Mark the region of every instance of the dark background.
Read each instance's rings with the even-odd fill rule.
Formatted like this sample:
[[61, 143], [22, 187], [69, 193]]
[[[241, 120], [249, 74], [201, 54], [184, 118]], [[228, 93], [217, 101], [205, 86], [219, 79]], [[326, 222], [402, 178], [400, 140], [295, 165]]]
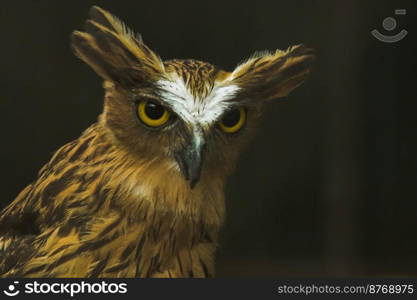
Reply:
[[[417, 1], [315, 1], [311, 0], [231, 2], [223, 1], [11, 1], [2, 3], [0, 13], [0, 124], [2, 139], [0, 150], [1, 176], [1, 206], [6, 205], [28, 184], [35, 178], [38, 170], [61, 145], [75, 138], [96, 119], [102, 108], [101, 80], [70, 52], [69, 39], [71, 31], [82, 28], [90, 6], [97, 4], [117, 15], [135, 30], [143, 34], [145, 42], [165, 59], [176, 58], [196, 58], [232, 70], [237, 63], [257, 50], [285, 48], [293, 44], [303, 43], [316, 49], [317, 55], [314, 72], [309, 80], [288, 97], [288, 101], [271, 103], [257, 136], [241, 158], [240, 163], [227, 188], [228, 219], [223, 231], [217, 262], [218, 276], [417, 276], [417, 144], [416, 140], [417, 86]], [[382, 29], [382, 20], [389, 16], [395, 17], [398, 23], [395, 33], [404, 28], [410, 32], [405, 39], [393, 44], [382, 43], [371, 36], [370, 31], [375, 28], [385, 34], [393, 34]], [[394, 16], [395, 8], [407, 8], [407, 16]]]

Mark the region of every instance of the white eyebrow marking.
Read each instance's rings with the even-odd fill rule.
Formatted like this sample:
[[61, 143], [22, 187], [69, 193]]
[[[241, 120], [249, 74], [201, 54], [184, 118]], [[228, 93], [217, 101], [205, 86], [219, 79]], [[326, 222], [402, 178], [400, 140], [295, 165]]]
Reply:
[[164, 79], [157, 81], [157, 85], [162, 89], [162, 100], [170, 104], [173, 110], [186, 122], [192, 124], [197, 124], [206, 125], [215, 122], [229, 107], [233, 103], [226, 101], [232, 99], [240, 88], [236, 85], [220, 85], [215, 83], [213, 88], [207, 96], [203, 99], [193, 96], [192, 94], [185, 84], [182, 78], [174, 75], [172, 80]]

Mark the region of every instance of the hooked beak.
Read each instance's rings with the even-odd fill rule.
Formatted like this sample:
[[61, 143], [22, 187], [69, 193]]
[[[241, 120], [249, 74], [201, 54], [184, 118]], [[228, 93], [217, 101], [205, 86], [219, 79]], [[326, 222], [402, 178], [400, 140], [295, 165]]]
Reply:
[[200, 178], [201, 171], [203, 159], [204, 150], [205, 146], [205, 140], [202, 134], [195, 134], [190, 143], [182, 149], [175, 154], [175, 158], [186, 180], [189, 181], [190, 187], [193, 188], [198, 182]]

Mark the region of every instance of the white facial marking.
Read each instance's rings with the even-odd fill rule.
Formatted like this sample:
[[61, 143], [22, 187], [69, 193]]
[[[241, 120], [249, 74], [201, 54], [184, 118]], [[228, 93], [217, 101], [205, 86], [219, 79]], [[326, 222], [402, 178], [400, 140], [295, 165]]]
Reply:
[[203, 99], [194, 97], [185, 84], [182, 78], [175, 76], [172, 80], [162, 79], [156, 83], [165, 91], [162, 94], [163, 100], [170, 104], [173, 110], [187, 123], [194, 124], [208, 125], [218, 120], [221, 115], [230, 107], [231, 103], [226, 100], [232, 99], [240, 88], [235, 85], [231, 85], [223, 86], [215, 83], [213, 88], [209, 94]]

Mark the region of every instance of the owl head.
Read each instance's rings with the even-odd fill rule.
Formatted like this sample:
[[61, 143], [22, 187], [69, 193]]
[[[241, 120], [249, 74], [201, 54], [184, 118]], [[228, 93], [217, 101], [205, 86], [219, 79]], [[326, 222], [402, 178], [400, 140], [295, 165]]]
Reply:
[[114, 16], [99, 7], [92, 7], [84, 31], [75, 31], [72, 35], [72, 46], [76, 54], [104, 79], [105, 96], [104, 111], [100, 119], [118, 147], [122, 147], [132, 155], [144, 160], [153, 161], [157, 160], [169, 162], [192, 188], [201, 180], [215, 176], [225, 178], [232, 170], [240, 151], [255, 127], [261, 112], [267, 102], [287, 95], [304, 81], [309, 73], [313, 58], [312, 51], [301, 45], [291, 47], [285, 51], [264, 52], [255, 54], [230, 72], [223, 70], [208, 63], [194, 60], [172, 60], [164, 61], [145, 44], [140, 36], [136, 35]]

